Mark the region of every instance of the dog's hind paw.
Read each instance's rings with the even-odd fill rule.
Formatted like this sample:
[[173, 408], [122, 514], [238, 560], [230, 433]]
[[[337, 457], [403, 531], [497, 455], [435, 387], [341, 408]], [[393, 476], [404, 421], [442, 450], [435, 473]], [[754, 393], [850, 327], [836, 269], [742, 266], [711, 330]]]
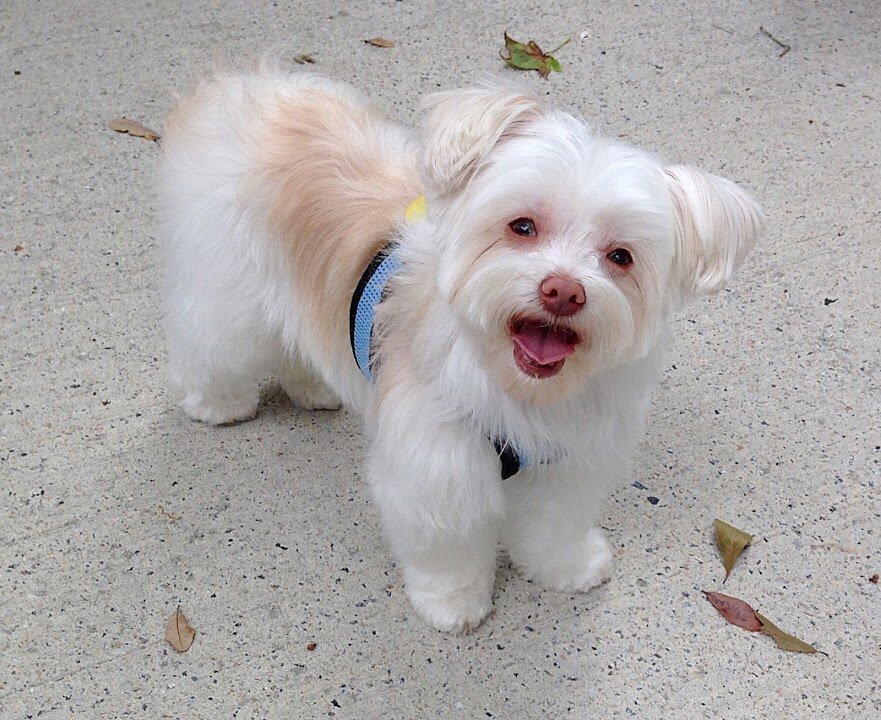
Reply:
[[203, 393], [193, 392], [186, 394], [180, 401], [180, 405], [191, 418], [213, 425], [223, 425], [253, 419], [256, 415], [260, 396], [255, 386], [253, 390], [236, 397], [206, 397]]

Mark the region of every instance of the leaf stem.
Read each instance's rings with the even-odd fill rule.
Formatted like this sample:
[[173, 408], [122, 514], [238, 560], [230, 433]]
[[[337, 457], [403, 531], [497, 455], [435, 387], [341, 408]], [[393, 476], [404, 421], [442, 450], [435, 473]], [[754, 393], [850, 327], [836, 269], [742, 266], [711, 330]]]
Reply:
[[545, 55], [551, 55], [559, 50], [571, 41], [572, 37], [565, 40], [565, 41], [555, 48], [545, 53]]

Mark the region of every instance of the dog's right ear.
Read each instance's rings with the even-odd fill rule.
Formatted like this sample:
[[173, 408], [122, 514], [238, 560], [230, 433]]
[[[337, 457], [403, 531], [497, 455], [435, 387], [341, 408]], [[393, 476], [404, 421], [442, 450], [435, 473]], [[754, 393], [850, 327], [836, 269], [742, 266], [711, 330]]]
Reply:
[[423, 163], [427, 179], [441, 193], [455, 192], [464, 186], [496, 144], [505, 138], [515, 135], [519, 129], [543, 113], [536, 96], [526, 89], [500, 86], [487, 86], [434, 93], [426, 98], [422, 105], [426, 118], [423, 127], [424, 156]]

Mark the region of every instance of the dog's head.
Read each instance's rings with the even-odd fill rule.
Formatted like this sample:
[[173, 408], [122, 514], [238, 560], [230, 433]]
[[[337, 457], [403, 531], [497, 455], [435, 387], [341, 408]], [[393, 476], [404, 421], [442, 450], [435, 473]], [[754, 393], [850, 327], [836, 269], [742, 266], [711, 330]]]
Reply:
[[437, 287], [482, 351], [489, 372], [512, 397], [538, 403], [552, 403], [578, 390], [587, 376], [644, 357], [654, 345], [667, 314], [695, 296], [720, 291], [757, 239], [762, 229], [761, 210], [748, 194], [730, 181], [684, 166], [663, 166], [653, 155], [592, 135], [583, 122], [569, 115], [543, 109], [531, 93], [508, 87], [486, 87], [438, 93], [426, 100], [427, 118], [424, 130], [424, 173], [441, 253]]

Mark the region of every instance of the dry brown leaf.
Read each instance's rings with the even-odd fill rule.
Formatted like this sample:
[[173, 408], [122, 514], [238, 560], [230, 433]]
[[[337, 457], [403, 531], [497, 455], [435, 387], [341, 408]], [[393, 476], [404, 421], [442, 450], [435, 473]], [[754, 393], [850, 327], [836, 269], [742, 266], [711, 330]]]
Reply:
[[17, 245], [13, 248], [13, 252], [17, 254], [23, 251], [24, 247], [21, 244]]
[[179, 605], [171, 617], [167, 626], [166, 633], [166, 639], [176, 651], [183, 653], [190, 649], [195, 638], [196, 632], [190, 625], [187, 619], [181, 611]]
[[752, 541], [753, 536], [736, 528], [716, 518], [714, 524], [717, 545], [721, 554], [726, 574], [723, 582], [727, 580], [737, 559], [744, 549]]
[[120, 118], [110, 121], [108, 127], [114, 131], [131, 135], [135, 137], [141, 137], [154, 142], [160, 138], [159, 134], [136, 121], [125, 118]]
[[814, 653], [818, 652], [814, 647], [783, 631], [761, 614], [756, 611], [755, 615], [761, 626], [760, 628], [761, 632], [772, 637], [779, 648], [788, 651], [806, 653]]
[[762, 630], [762, 624], [757, 618], [757, 614], [752, 607], [742, 600], [719, 593], [704, 591], [706, 598], [728, 622], [749, 631], [758, 632]]
[[386, 48], [391, 48], [396, 46], [394, 41], [379, 37], [375, 37], [377, 38], [368, 39], [363, 42], [377, 47]]

